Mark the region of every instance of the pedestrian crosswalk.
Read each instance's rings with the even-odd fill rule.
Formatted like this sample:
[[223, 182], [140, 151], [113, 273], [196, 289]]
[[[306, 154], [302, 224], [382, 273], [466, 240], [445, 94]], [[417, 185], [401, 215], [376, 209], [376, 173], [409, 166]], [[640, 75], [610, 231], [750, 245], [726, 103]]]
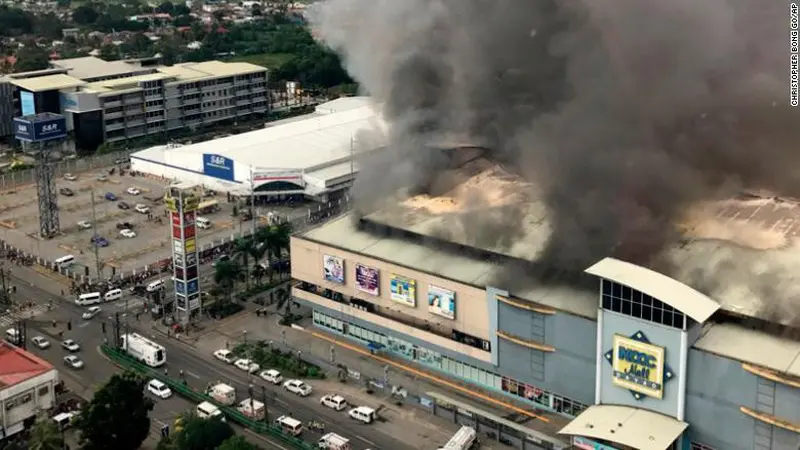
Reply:
[[47, 305], [37, 305], [39, 304], [21, 311], [5, 311], [0, 314], [0, 327], [8, 327], [23, 319], [28, 320], [36, 317], [48, 311]]

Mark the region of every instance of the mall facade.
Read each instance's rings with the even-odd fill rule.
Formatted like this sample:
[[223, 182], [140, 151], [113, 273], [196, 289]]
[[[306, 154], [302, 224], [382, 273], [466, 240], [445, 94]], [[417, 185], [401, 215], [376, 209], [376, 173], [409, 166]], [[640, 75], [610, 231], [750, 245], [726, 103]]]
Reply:
[[746, 326], [722, 313], [716, 302], [689, 287], [658, 272], [608, 257], [587, 268], [585, 276], [593, 278], [596, 290], [536, 286], [517, 293], [491, 283], [499, 266], [497, 259], [443, 244], [432, 246], [429, 239], [369, 232], [350, 217], [342, 217], [291, 238], [293, 299], [313, 309], [313, 325], [442, 376], [452, 378], [499, 399], [560, 416], [566, 420], [559, 437], [579, 449], [704, 450], [797, 450], [800, 446], [800, 342]]

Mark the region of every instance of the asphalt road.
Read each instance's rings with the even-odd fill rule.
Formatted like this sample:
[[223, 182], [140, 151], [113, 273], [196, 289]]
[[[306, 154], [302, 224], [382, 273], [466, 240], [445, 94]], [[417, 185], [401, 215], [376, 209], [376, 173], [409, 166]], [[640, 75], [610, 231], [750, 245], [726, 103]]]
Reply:
[[[327, 426], [326, 432], [333, 431], [350, 439], [354, 450], [375, 449], [409, 450], [418, 448], [395, 437], [400, 434], [388, 430], [388, 424], [379, 423], [368, 425], [351, 420], [345, 411], [337, 412], [319, 405], [320, 392], [313, 392], [307, 399], [296, 396], [264, 382], [258, 378], [253, 379], [239, 369], [216, 360], [209, 354], [199, 354], [192, 346], [158, 335], [155, 339], [167, 349], [167, 369], [170, 376], [177, 378], [177, 372], [182, 369], [189, 385], [201, 390], [210, 383], [222, 381], [236, 388], [240, 399], [248, 398], [248, 386], [253, 383], [256, 398], [261, 399], [263, 385], [266, 391], [268, 415], [271, 421], [281, 415], [289, 415], [305, 423], [313, 420], [324, 422]], [[106, 330], [110, 338], [112, 329], [105, 312], [90, 320], [81, 319], [83, 309], [39, 287], [17, 281], [16, 299], [30, 299], [42, 305], [53, 300], [55, 308], [28, 321], [28, 338], [41, 334], [51, 341], [51, 348], [41, 351], [29, 345], [29, 349], [52, 363], [59, 369], [62, 376], [86, 391], [78, 393], [87, 397], [119, 369], [103, 357], [97, 348], [103, 341], [102, 322], [107, 321]], [[75, 339], [82, 347], [79, 356], [85, 361], [85, 369], [78, 371], [64, 367], [63, 358], [68, 353], [60, 347], [59, 333], [63, 329], [63, 338]], [[154, 413], [157, 419], [166, 424], [165, 417], [172, 417], [192, 405], [181, 399], [164, 401], [163, 409]], [[322, 433], [305, 430], [302, 437], [309, 442], [317, 441]], [[131, 319], [130, 328], [146, 335], [153, 334], [149, 329], [138, 329], [141, 324]], [[66, 330], [65, 321], [72, 321], [72, 330]], [[274, 442], [269, 448], [282, 448]], [[57, 327], [52, 327], [52, 320], [58, 320]]]

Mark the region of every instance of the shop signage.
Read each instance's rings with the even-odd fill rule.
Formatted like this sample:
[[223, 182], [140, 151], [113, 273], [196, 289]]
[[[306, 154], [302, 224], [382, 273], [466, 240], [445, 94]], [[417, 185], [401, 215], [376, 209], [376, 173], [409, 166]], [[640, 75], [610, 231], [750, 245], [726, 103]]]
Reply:
[[646, 396], [662, 400], [664, 391], [664, 384], [674, 378], [674, 373], [666, 363], [665, 358], [665, 348], [651, 344], [645, 335], [640, 331], [629, 337], [614, 334], [613, 341], [613, 348], [605, 353], [605, 357], [612, 367], [612, 380], [613, 384], [629, 390], [637, 400], [642, 400]]
[[584, 450], [619, 450], [613, 447], [598, 443], [590, 439], [576, 436], [577, 437], [573, 437], [573, 446], [579, 449]]
[[231, 181], [235, 181], [234, 172], [234, 160], [215, 154], [203, 154], [203, 171], [205, 175], [224, 180]]

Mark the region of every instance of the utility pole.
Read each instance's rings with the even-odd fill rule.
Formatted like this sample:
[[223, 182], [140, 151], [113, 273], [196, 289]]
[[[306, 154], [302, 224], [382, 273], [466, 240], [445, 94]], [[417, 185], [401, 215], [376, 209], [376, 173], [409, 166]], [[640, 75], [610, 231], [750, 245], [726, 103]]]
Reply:
[[92, 221], [93, 237], [92, 242], [94, 253], [96, 268], [98, 283], [102, 278], [102, 267], [101, 262], [99, 256], [99, 247], [97, 244], [97, 237], [98, 239], [97, 228], [96, 210], [95, 199], [95, 193], [93, 190], [91, 193]]
[[266, 389], [264, 385], [262, 385], [261, 388], [262, 400], [262, 404], [263, 402], [265, 410], [264, 421], [265, 423], [269, 423], [268, 418], [269, 415], [268, 412], [267, 402]]

